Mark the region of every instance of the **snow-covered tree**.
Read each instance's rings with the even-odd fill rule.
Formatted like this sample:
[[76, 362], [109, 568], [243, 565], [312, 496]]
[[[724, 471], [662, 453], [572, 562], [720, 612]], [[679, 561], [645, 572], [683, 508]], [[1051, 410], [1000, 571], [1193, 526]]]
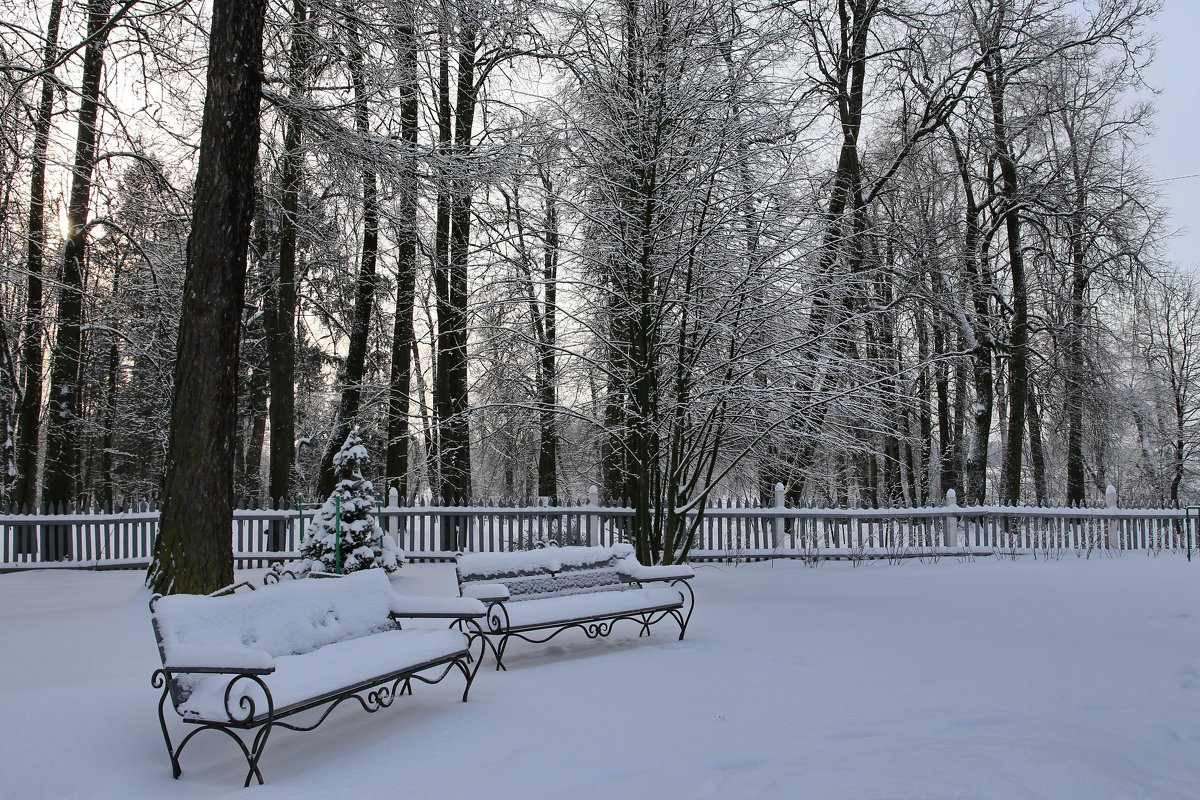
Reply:
[[313, 525], [302, 549], [302, 557], [309, 569], [331, 572], [338, 571], [338, 530], [340, 513], [340, 530], [341, 572], [346, 573], [372, 568], [382, 568], [390, 572], [399, 568], [403, 554], [390, 535], [385, 534], [374, 513], [376, 501], [372, 494], [373, 486], [361, 473], [368, 462], [368, 453], [356, 430], [352, 430], [334, 460], [338, 482], [332, 493], [314, 518]]

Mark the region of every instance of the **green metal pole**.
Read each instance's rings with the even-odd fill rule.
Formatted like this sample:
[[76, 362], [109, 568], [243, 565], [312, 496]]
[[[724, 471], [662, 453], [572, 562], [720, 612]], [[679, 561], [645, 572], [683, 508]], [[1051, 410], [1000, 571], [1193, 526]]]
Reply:
[[335, 498], [335, 556], [336, 572], [341, 575], [343, 566], [341, 536], [341, 504], [340, 497]]

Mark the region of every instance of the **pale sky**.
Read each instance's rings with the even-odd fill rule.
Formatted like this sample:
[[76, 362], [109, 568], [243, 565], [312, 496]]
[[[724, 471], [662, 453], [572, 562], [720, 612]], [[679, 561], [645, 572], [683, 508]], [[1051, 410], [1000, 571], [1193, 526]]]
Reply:
[[1158, 133], [1145, 145], [1146, 168], [1152, 177], [1160, 180], [1192, 176], [1159, 184], [1165, 203], [1172, 213], [1169, 227], [1191, 229], [1168, 244], [1168, 257], [1181, 267], [1200, 273], [1200, 131], [1200, 0], [1167, 0], [1155, 26], [1159, 42], [1157, 58], [1147, 74], [1147, 81], [1162, 92], [1156, 97]]

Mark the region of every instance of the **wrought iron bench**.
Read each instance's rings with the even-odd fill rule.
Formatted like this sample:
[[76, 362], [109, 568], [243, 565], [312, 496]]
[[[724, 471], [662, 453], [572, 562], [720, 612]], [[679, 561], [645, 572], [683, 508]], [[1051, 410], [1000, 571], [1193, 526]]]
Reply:
[[[550, 547], [528, 551], [465, 554], [457, 557], [457, 576], [461, 595], [488, 603], [485, 626], [476, 634], [485, 639], [495, 657], [497, 669], [505, 669], [503, 659], [508, 642], [515, 637], [531, 643], [544, 643], [568, 629], [580, 629], [591, 639], [609, 635], [617, 621], [630, 620], [642, 626], [638, 636], [650, 634], [650, 626], [669, 617], [679, 625], [679, 639], [683, 640], [694, 605], [694, 594], [689, 581], [695, 574], [689, 566], [646, 566], [638, 562], [630, 545], [621, 544], [611, 547]], [[645, 587], [651, 583], [664, 583], [668, 586]]]
[[[397, 695], [411, 692], [412, 680], [437, 684], [456, 667], [467, 681], [462, 697], [465, 702], [483, 655], [482, 645], [476, 657], [471, 655], [471, 639], [460, 630], [476, 628], [486, 609], [479, 601], [461, 598], [408, 597], [395, 594], [384, 571], [372, 569], [329, 579], [307, 578], [273, 583], [256, 590], [250, 584], [239, 584], [210, 595], [153, 596], [149, 608], [163, 666], [151, 676], [154, 687], [163, 689], [158, 706], [159, 719], [175, 779], [181, 775], [180, 753], [199, 731], [218, 730], [236, 741], [248, 764], [245, 787], [255, 778], [264, 783], [258, 764], [273, 728], [306, 731], [318, 727], [340, 703], [353, 699], [371, 714], [392, 704]], [[197, 726], [174, 747], [164, 711], [168, 700], [185, 723]], [[461, 629], [402, 629], [399, 619], [448, 618]], [[295, 714], [319, 708], [306, 722], [293, 719]]]

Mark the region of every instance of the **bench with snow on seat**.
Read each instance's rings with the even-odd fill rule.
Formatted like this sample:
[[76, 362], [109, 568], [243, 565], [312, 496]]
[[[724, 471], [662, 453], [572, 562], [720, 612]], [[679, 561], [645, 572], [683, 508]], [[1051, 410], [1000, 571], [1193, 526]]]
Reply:
[[[263, 783], [259, 762], [269, 735], [275, 727], [306, 732], [319, 726], [340, 703], [353, 699], [370, 713], [392, 705], [397, 695], [411, 692], [412, 680], [437, 684], [456, 667], [465, 678], [464, 703], [483, 657], [483, 646], [472, 656], [472, 639], [460, 630], [477, 630], [485, 609], [481, 602], [459, 597], [413, 597], [396, 594], [383, 569], [369, 569], [343, 576], [313, 577], [277, 582], [258, 589], [244, 582], [209, 595], [154, 596], [149, 604], [163, 667], [153, 673], [152, 684], [163, 691], [158, 707], [159, 719], [175, 779], [181, 774], [179, 756], [190, 740], [202, 730], [220, 730], [236, 741], [247, 761], [246, 787], [253, 777]], [[164, 711], [168, 700], [185, 723], [197, 725], [174, 747]], [[402, 629], [400, 619], [449, 619], [453, 629]], [[315, 709], [306, 721], [294, 716]]]
[[[689, 581], [695, 574], [689, 566], [644, 566], [638, 561], [630, 544], [619, 544], [612, 547], [554, 546], [528, 551], [464, 554], [457, 557], [457, 571], [460, 593], [464, 598], [476, 598], [488, 604], [485, 626], [479, 634], [487, 640], [496, 660], [496, 669], [504, 669], [503, 658], [508, 642], [514, 637], [533, 643], [545, 643], [567, 629], [580, 629], [591, 639], [609, 635], [617, 621], [630, 620], [642, 626], [639, 635], [649, 635], [651, 625], [670, 617], [679, 625], [679, 639], [683, 640], [694, 605], [694, 594]], [[646, 587], [651, 583], [665, 583], [669, 585]]]

